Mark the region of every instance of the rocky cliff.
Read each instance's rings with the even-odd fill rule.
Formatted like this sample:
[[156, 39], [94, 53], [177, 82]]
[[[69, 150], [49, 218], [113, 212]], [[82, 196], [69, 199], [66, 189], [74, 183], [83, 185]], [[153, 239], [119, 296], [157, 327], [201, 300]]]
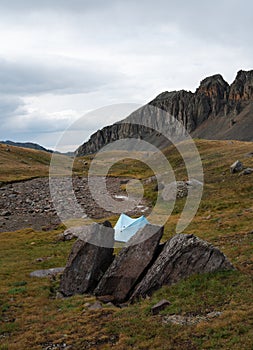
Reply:
[[[172, 116], [182, 123], [184, 127], [193, 137], [209, 139], [234, 139], [248, 141], [253, 141], [253, 71], [241, 71], [238, 72], [234, 82], [230, 85], [226, 82], [220, 74], [214, 75], [203, 80], [194, 93], [185, 90], [168, 92], [163, 92], [146, 105], [133, 113], [123, 121], [106, 127], [93, 134], [88, 141], [79, 147], [76, 152], [77, 156], [94, 153], [110, 142], [128, 137], [147, 140], [158, 147], [166, 146], [167, 141], [160, 135], [160, 131], [170, 127], [170, 134], [179, 133], [178, 129], [174, 127], [173, 122], [169, 117]], [[151, 113], [150, 108], [156, 108], [156, 113]]]

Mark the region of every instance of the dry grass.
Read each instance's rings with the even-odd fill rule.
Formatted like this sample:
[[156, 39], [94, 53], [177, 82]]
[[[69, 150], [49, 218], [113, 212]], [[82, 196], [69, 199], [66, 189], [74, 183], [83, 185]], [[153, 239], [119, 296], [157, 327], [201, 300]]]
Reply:
[[[47, 152], [24, 148], [13, 146], [8, 146], [0, 143], [0, 182], [5, 183], [16, 181], [27, 180], [32, 178], [48, 176], [49, 172], [49, 168], [51, 160], [52, 155]], [[66, 172], [67, 168], [71, 162], [71, 158], [63, 155], [54, 155], [55, 161], [61, 164], [61, 170]], [[77, 161], [73, 167], [73, 171], [77, 173], [82, 173], [82, 164]]]
[[[228, 257], [236, 267], [236, 271], [194, 276], [171, 287], [164, 287], [155, 293], [151, 299], [143, 300], [126, 308], [117, 309], [106, 306], [102, 310], [88, 311], [86, 303], [94, 301], [93, 297], [85, 295], [62, 299], [55, 298], [59, 280], [29, 278], [29, 273], [35, 269], [55, 267], [64, 265], [72, 244], [67, 242], [56, 242], [55, 237], [62, 229], [49, 232], [36, 232], [29, 230], [0, 234], [1, 249], [0, 254], [0, 309], [1, 313], [0, 340], [0, 349], [46, 349], [48, 345], [65, 343], [73, 349], [109, 349], [113, 347], [118, 350], [133, 349], [167, 350], [182, 349], [197, 350], [208, 349], [212, 350], [221, 349], [250, 350], [253, 345], [253, 308], [252, 304], [253, 294], [252, 224], [253, 208], [253, 174], [246, 176], [230, 175], [229, 167], [236, 159], [240, 159], [248, 166], [253, 167], [253, 158], [245, 158], [245, 154], [252, 151], [252, 143], [222, 141], [205, 141], [198, 140], [197, 144], [204, 164], [205, 184], [203, 197], [197, 215], [184, 233], [193, 233], [219, 247]], [[219, 317], [193, 325], [182, 326], [163, 322], [166, 315], [176, 314], [184, 316], [204, 315], [212, 311], [222, 312]], [[165, 225], [164, 240], [175, 234], [176, 225], [184, 204], [184, 200], [178, 200], [172, 216]], [[170, 148], [166, 152], [172, 165], [176, 167], [176, 173], [178, 180], [185, 176], [179, 155]], [[168, 298], [172, 304], [158, 316], [152, 316], [150, 312], [151, 307], [162, 298]], [[137, 162], [131, 171], [140, 178], [148, 175], [148, 169], [140, 174]], [[117, 164], [113, 175], [126, 175], [126, 168]], [[152, 199], [155, 195], [153, 191], [153, 183], [146, 188], [147, 195]], [[35, 262], [39, 257], [48, 257], [42, 262]]]

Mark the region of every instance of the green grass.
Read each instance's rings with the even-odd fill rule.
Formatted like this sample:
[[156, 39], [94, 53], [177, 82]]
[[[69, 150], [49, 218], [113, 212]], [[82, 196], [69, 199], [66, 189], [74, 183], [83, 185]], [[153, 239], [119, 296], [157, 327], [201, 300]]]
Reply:
[[[154, 293], [150, 299], [141, 300], [126, 308], [119, 309], [108, 307], [95, 311], [88, 310], [87, 305], [95, 300], [94, 296], [79, 295], [64, 299], [56, 299], [59, 280], [50, 278], [36, 279], [29, 276], [32, 270], [64, 266], [73, 242], [57, 242], [56, 237], [64, 228], [49, 232], [35, 232], [30, 229], [8, 233], [0, 233], [0, 349], [41, 349], [49, 344], [63, 344], [72, 345], [71, 349], [111, 349], [174, 350], [178, 349], [197, 350], [215, 350], [219, 349], [248, 350], [253, 349], [253, 259], [252, 255], [253, 247], [252, 221], [253, 209], [252, 175], [246, 176], [231, 175], [228, 168], [234, 160], [241, 159], [248, 167], [253, 167], [253, 158], [244, 158], [245, 154], [252, 151], [252, 143], [219, 141], [208, 141], [196, 140], [204, 165], [205, 183], [203, 197], [196, 216], [185, 232], [194, 234], [220, 248], [236, 267], [235, 271], [225, 271], [201, 275], [195, 275], [170, 287], [165, 286]], [[151, 170], [138, 162], [128, 160], [125, 164], [117, 163], [111, 170], [111, 175], [124, 177], [130, 175], [136, 178], [144, 179], [153, 174]], [[164, 322], [167, 316], [174, 314], [185, 316], [205, 315], [213, 311], [221, 312], [220, 316], [197, 324], [184, 326]], [[166, 224], [163, 240], [170, 238], [175, 232], [176, 225], [186, 200], [180, 199], [176, 203], [173, 213]], [[185, 178], [185, 172], [181, 158], [175, 150], [170, 148], [164, 151], [173, 166], [178, 180]], [[150, 311], [152, 306], [164, 297], [172, 303], [160, 315], [152, 316]], [[156, 201], [155, 183], [145, 184], [145, 195], [152, 203]], [[35, 260], [41, 257], [47, 258], [40, 262]], [[75, 160], [83, 165], [83, 158]], [[118, 217], [108, 218], [114, 223]], [[17, 178], [10, 172], [12, 180]], [[131, 164], [130, 173], [126, 172]], [[115, 251], [120, 251], [118, 246]]]

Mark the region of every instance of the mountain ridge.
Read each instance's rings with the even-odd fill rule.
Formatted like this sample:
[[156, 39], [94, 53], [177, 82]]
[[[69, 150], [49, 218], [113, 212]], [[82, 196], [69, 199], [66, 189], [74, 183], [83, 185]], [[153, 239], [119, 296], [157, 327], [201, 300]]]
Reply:
[[[150, 140], [154, 141], [154, 145], [161, 148], [167, 145], [165, 140], [158, 135], [156, 130], [163, 129], [164, 118], [158, 115], [151, 121], [149, 107], [152, 106], [163, 111], [167, 112], [168, 116], [173, 116], [182, 123], [188, 133], [194, 138], [215, 139], [232, 139], [244, 141], [253, 141], [253, 136], [252, 132], [253, 126], [253, 70], [247, 71], [240, 70], [237, 74], [235, 79], [230, 86], [223, 78], [221, 74], [215, 74], [202, 80], [195, 92], [183, 90], [162, 92], [147, 104], [120, 122], [107, 126], [93, 134], [88, 141], [81, 145], [75, 152], [76, 156], [81, 156], [94, 153], [110, 142], [129, 137], [139, 138], [150, 142]], [[134, 124], [135, 119], [145, 122], [146, 126]]]
[[63, 152], [55, 151], [51, 149], [48, 149], [44, 147], [39, 144], [31, 142], [17, 142], [9, 140], [5, 140], [7, 141], [0, 141], [0, 144], [22, 148], [30, 149], [34, 150], [43, 151], [51, 154], [55, 153], [72, 157], [73, 155], [74, 157], [74, 152], [71, 151], [67, 152]]
[[3, 144], [11, 146], [26, 148], [31, 149], [42, 151], [50, 153], [52, 153], [55, 151], [46, 148], [36, 143], [30, 142], [17, 142], [9, 140], [5, 140], [7, 141], [0, 141], [1, 144]]

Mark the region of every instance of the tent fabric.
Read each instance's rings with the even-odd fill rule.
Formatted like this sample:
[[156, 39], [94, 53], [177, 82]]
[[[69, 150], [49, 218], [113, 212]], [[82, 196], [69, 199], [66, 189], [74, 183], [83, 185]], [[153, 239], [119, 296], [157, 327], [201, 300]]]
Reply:
[[123, 242], [127, 242], [139, 229], [143, 227], [147, 224], [149, 224], [148, 220], [143, 216], [140, 217], [135, 219], [132, 218], [123, 213], [122, 213], [114, 227], [115, 233], [115, 240], [118, 241]]

